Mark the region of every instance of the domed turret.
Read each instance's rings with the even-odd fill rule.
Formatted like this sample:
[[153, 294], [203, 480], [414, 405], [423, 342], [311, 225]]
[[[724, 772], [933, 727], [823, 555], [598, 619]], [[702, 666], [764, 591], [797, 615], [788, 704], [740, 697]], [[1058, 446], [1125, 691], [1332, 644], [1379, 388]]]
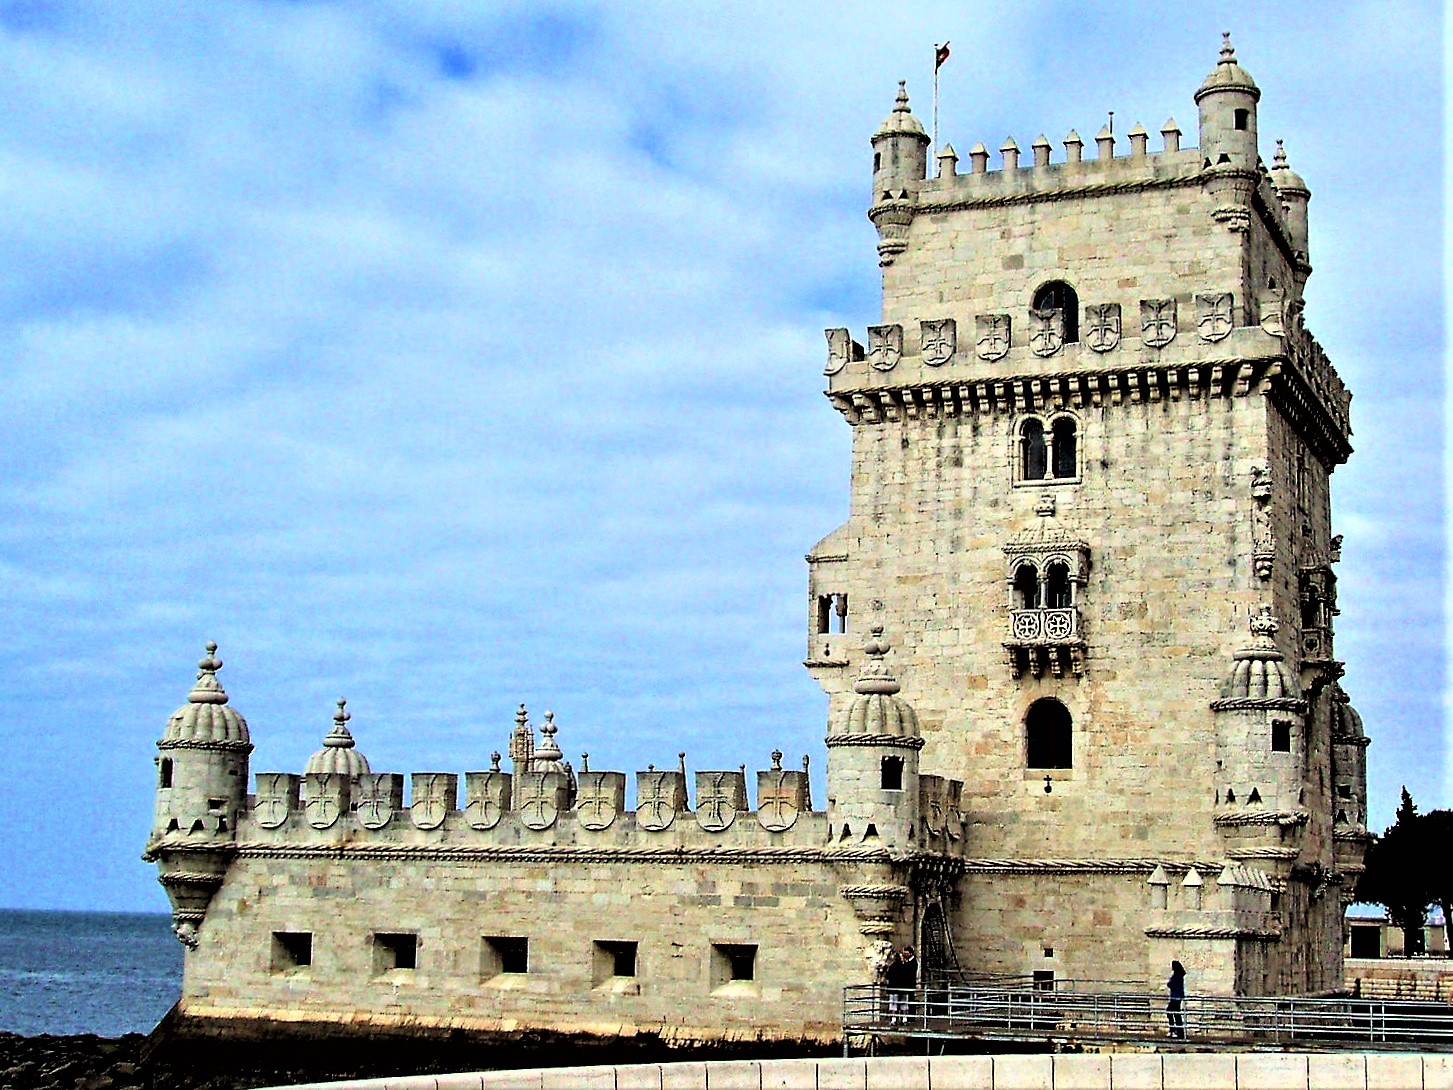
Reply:
[[1286, 212], [1292, 236], [1293, 247], [1304, 262], [1308, 260], [1309, 232], [1308, 209], [1311, 193], [1303, 178], [1290, 168], [1282, 141], [1277, 139], [1271, 179]]
[[1251, 169], [1257, 167], [1257, 108], [1260, 92], [1251, 76], [1239, 65], [1228, 33], [1224, 34], [1219, 62], [1194, 94], [1200, 116], [1200, 144], [1203, 154], [1212, 166], [1229, 164]]
[[913, 204], [918, 189], [927, 175], [929, 138], [920, 122], [911, 114], [905, 81], [900, 81], [896, 107], [870, 139], [874, 150], [873, 177], [869, 216], [879, 233], [880, 265], [889, 265], [906, 247], [907, 232], [913, 217]]
[[540, 729], [542, 737], [541, 743], [533, 752], [530, 762], [530, 770], [537, 772], [569, 772], [563, 760], [563, 754], [555, 738], [559, 728], [553, 723], [553, 712], [546, 710], [545, 720]]
[[323, 747], [310, 757], [305, 767], [305, 774], [342, 774], [354, 779], [370, 772], [369, 763], [364, 755], [356, 749], [356, 743], [346, 725], [352, 715], [346, 711], [346, 700], [339, 698], [333, 718], [334, 726], [323, 741]]
[[159, 863], [159, 877], [173, 905], [173, 929], [184, 944], [194, 947], [206, 908], [234, 852], [237, 822], [244, 803], [248, 777], [248, 756], [252, 749], [247, 723], [228, 703], [228, 697], [216, 676], [224, 663], [216, 656], [217, 644], [208, 643], [187, 703], [169, 718], [158, 744], [158, 776], [153, 827], [143, 858]]
[[918, 755], [924, 744], [914, 709], [899, 696], [900, 686], [884, 661], [889, 647], [878, 624], [864, 645], [868, 658], [854, 684], [855, 697], [833, 733], [828, 736], [828, 814], [832, 841], [903, 850], [913, 843], [920, 802]]
[[[1365, 832], [1366, 814], [1366, 749], [1369, 744], [1361, 717], [1351, 704], [1350, 699], [1339, 683], [1334, 683], [1331, 692], [1331, 730], [1333, 747], [1334, 819], [1337, 828]], [[1360, 854], [1355, 861], [1360, 865]]]

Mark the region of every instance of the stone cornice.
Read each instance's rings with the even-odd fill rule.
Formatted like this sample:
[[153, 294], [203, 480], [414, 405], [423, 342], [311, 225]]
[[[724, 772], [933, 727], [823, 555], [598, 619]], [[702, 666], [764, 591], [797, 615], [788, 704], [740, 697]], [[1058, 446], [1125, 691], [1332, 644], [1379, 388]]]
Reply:
[[1061, 184], [1053, 187], [1026, 189], [1011, 193], [937, 197], [921, 190], [914, 210], [916, 215], [930, 215], [1024, 204], [1036, 204], [1093, 198], [1161, 189], [1194, 188], [1203, 184], [1203, 175], [1199, 172], [1192, 174], [1154, 176], [1116, 181], [1098, 181], [1075, 184]]
[[1280, 931], [1262, 928], [1216, 927], [1162, 927], [1152, 926], [1144, 929], [1144, 933], [1150, 938], [1167, 938], [1189, 940], [1211, 940], [1244, 939], [1261, 942], [1279, 942], [1282, 936]]
[[811, 863], [838, 864], [934, 865], [940, 862], [957, 867], [958, 859], [922, 851], [900, 856], [881, 848], [770, 847], [588, 847], [545, 845], [424, 845], [347, 843], [335, 844], [273, 844], [254, 842], [237, 845], [238, 859], [332, 859], [404, 861], [543, 863], [749, 864], [754, 865]]
[[868, 733], [844, 733], [830, 735], [825, 738], [825, 745], [830, 748], [835, 747], [870, 747], [901, 748], [913, 750], [921, 750], [925, 744], [923, 737], [891, 735]]
[[164, 739], [157, 742], [157, 748], [161, 750], [184, 749], [196, 749], [218, 751], [229, 751], [250, 754], [255, 747], [249, 742], [236, 740], [218, 741], [187, 739]]
[[1293, 827], [1305, 824], [1310, 818], [1309, 812], [1303, 809], [1285, 810], [1237, 809], [1217, 814], [1213, 819], [1216, 826], [1270, 826]]
[[1126, 874], [1149, 873], [1162, 866], [1166, 871], [1183, 872], [1193, 868], [1204, 871], [1219, 871], [1222, 863], [1206, 860], [1173, 860], [1157, 858], [1060, 859], [1007, 858], [1003, 859], [969, 858], [962, 861], [964, 872], [971, 874], [1007, 873], [1027, 874], [1048, 873], [1109, 873]]
[[1239, 697], [1218, 699], [1210, 704], [1211, 711], [1251, 710], [1282, 710], [1295, 712], [1301, 714], [1307, 711], [1307, 700], [1289, 697], [1264, 698]]

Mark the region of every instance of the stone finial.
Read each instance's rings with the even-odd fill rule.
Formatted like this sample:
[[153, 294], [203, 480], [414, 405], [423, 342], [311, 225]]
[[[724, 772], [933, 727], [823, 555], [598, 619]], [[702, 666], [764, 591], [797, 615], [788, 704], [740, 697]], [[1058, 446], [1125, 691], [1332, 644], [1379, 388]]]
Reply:
[[772, 768], [773, 771], [780, 771], [783, 754], [780, 749], [774, 749], [771, 754]]
[[215, 674], [223, 667], [223, 661], [216, 657], [218, 645], [210, 640], [205, 646], [206, 653], [203, 659], [199, 661], [197, 678], [188, 698], [191, 704], [227, 704], [228, 698]]
[[982, 142], [977, 142], [970, 150], [971, 174], [986, 174], [989, 154]]
[[870, 637], [864, 642], [864, 650], [869, 657], [854, 684], [854, 691], [859, 694], [872, 694], [893, 695], [899, 692], [901, 687], [890, 671], [884, 659], [890, 647], [889, 643], [884, 637], [884, 627], [879, 623], [872, 627]]
[[1097, 155], [1098, 159], [1109, 159], [1114, 157], [1114, 148], [1115, 138], [1107, 123], [1096, 135]]
[[1181, 884], [1183, 887], [1188, 888], [1200, 887], [1204, 885], [1204, 881], [1196, 868], [1192, 867], [1188, 871]]
[[1275, 142], [1276, 149], [1274, 156], [1274, 161], [1273, 170], [1285, 170], [1289, 169], [1287, 156], [1285, 151], [1283, 139], [1278, 138]]
[[525, 704], [521, 702], [515, 715], [516, 730], [525, 729], [528, 725], [528, 715]]
[[[898, 91], [893, 112], [902, 113], [911, 113], [908, 94], [906, 90], [906, 79], [900, 79], [898, 86]], [[1229, 33], [1226, 36], [1229, 43]], [[1234, 50], [1232, 56], [1234, 60]]]
[[545, 720], [540, 730], [543, 739], [533, 755], [537, 761], [548, 762], [558, 762], [562, 760], [563, 754], [555, 739], [558, 729], [553, 720], [553, 712], [548, 710], [545, 713]]
[[322, 742], [324, 746], [334, 748], [352, 748], [356, 745], [346, 725], [351, 718], [351, 714], [346, 709], [346, 699], [340, 697], [336, 702], [336, 710], [333, 716], [333, 727]]
[[1257, 646], [1271, 648], [1275, 647], [1273, 639], [1280, 626], [1278, 622], [1272, 613], [1272, 607], [1268, 604], [1262, 604], [1250, 618], [1249, 625]]
[[957, 171], [958, 155], [950, 142], [937, 154], [938, 172], [938, 177], [956, 177]]
[[1223, 42], [1220, 51], [1218, 64], [1226, 65], [1237, 64], [1235, 50], [1231, 42], [1231, 36], [1229, 30], [1222, 33]]
[[1191, 909], [1196, 910], [1200, 909], [1202, 904], [1203, 880], [1198, 871], [1193, 866], [1188, 872], [1182, 883], [1186, 906]]
[[1158, 864], [1147, 881], [1151, 891], [1151, 905], [1153, 909], [1164, 909], [1168, 907], [1168, 894], [1169, 878], [1163, 866]]
[[1040, 167], [1048, 165], [1050, 161], [1051, 151], [1051, 145], [1046, 136], [1042, 133], [1031, 143], [1035, 166]]
[[582, 764], [581, 769], [582, 774], [590, 772], [588, 762], [589, 756], [588, 752], [583, 752], [581, 755]]
[[1003, 170], [1010, 171], [1018, 169], [1018, 162], [1020, 150], [1013, 137], [1008, 136], [1000, 149], [1003, 160]]
[[1071, 129], [1063, 141], [1066, 151], [1066, 163], [1080, 163], [1082, 158], [1083, 141], [1075, 130]]
[[490, 756], [491, 762], [490, 771], [495, 772], [501, 771], [501, 764], [502, 756], [498, 750], [492, 752]]
[[1131, 158], [1142, 158], [1146, 155], [1148, 139], [1147, 130], [1138, 122], [1127, 134], [1131, 147]]
[[1180, 143], [1181, 131], [1174, 118], [1172, 117], [1167, 119], [1160, 130], [1164, 141], [1164, 152], [1173, 153], [1180, 151]]
[[1147, 884], [1154, 886], [1167, 886], [1171, 883], [1167, 873], [1162, 865], [1158, 864], [1147, 880]]

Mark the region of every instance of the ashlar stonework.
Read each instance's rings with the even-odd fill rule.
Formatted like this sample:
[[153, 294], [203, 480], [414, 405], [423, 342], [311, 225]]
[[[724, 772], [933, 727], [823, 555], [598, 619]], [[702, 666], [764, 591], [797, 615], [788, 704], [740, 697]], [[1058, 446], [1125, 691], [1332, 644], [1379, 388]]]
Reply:
[[966, 175], [948, 148], [928, 178], [929, 140], [904, 91], [874, 138], [871, 209], [883, 278], [882, 315], [863, 335], [827, 330], [827, 398], [853, 431], [851, 515], [809, 553], [807, 667], [829, 695], [826, 805], [812, 800], [807, 765], [688, 772], [685, 766], [638, 771], [631, 811], [625, 774], [565, 762], [549, 712], [538, 730], [521, 707], [506, 749], [478, 772], [374, 773], [354, 742], [345, 705], [304, 773], [260, 772], [247, 793], [251, 735], [220, 685], [214, 645], [159, 745], [156, 815], [145, 858], [156, 862], [187, 952], [182, 1016], [429, 1028], [660, 1034], [672, 1040], [835, 1039], [843, 986], [874, 981], [889, 944], [916, 943], [929, 976], [967, 971], [1158, 985], [1175, 957], [1202, 993], [1327, 993], [1341, 986], [1342, 917], [1365, 851], [1365, 732], [1342, 687], [1332, 644], [1340, 538], [1332, 535], [1328, 480], [1350, 453], [1349, 394], [1300, 317], [1309, 261], [1306, 186], [1279, 149], [1269, 170], [1258, 155], [1257, 88], [1229, 45], [1197, 93], [1200, 146], [1183, 148], [1173, 119], [1156, 154], [1138, 125], [1123, 156], [1106, 130], [1090, 160], [1072, 131], [1060, 163], [1042, 136], [1026, 166], [1009, 140], [998, 171], [977, 143]]

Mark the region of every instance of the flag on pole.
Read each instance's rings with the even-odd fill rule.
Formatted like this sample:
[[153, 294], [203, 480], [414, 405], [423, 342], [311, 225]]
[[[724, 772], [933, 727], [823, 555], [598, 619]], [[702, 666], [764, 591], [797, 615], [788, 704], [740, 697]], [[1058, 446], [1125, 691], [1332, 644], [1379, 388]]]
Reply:
[[936, 46], [935, 57], [935, 73], [946, 62], [950, 55], [949, 41], [946, 41], [942, 44]]

